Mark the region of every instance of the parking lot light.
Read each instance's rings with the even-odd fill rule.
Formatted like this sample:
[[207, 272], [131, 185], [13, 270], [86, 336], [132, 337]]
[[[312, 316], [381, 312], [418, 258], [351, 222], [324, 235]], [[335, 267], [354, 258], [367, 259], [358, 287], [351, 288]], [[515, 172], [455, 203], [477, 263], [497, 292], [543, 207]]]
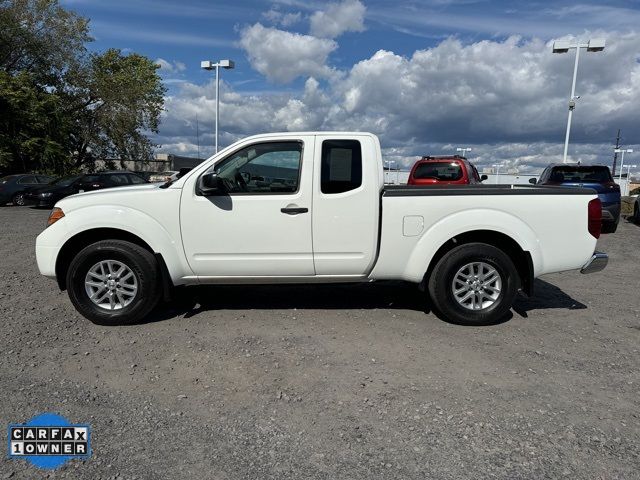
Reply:
[[219, 68], [221, 67], [225, 69], [233, 69], [235, 65], [234, 61], [227, 59], [221, 60], [216, 63], [208, 60], [204, 61], [201, 61], [201, 68], [205, 70], [215, 70], [216, 86], [215, 90], [216, 92], [215, 125], [215, 153], [219, 152], [218, 151], [218, 136], [219, 114]]
[[590, 39], [587, 43], [573, 43], [566, 41], [555, 41], [553, 44], [553, 53], [566, 53], [572, 49], [576, 50], [571, 91], [569, 102], [569, 111], [565, 139], [563, 158], [563, 163], [567, 163], [567, 157], [573, 109], [575, 109], [576, 101], [579, 97], [576, 98], [575, 91], [578, 67], [580, 54], [580, 50], [584, 48], [589, 52], [599, 52], [604, 50], [605, 46], [605, 39], [602, 38]]
[[630, 172], [631, 168], [637, 168], [637, 165], [633, 164], [635, 165], [627, 165], [627, 171], [626, 180], [627, 178], [626, 185], [626, 191], [625, 196], [629, 196], [630, 192]]
[[496, 168], [496, 179], [495, 183], [498, 184], [499, 182], [499, 173], [501, 165], [499, 164], [494, 164], [491, 166]]
[[473, 149], [470, 147], [457, 147], [455, 151], [462, 152], [462, 156], [466, 158], [466, 153], [467, 151], [471, 151]]
[[621, 185], [622, 177], [622, 171], [624, 164], [624, 156], [625, 152], [628, 153], [633, 153], [633, 149], [623, 149], [617, 148], [619, 149], [614, 149], [614, 153], [620, 153], [621, 155], [621, 160], [619, 174], [619, 179], [618, 183]]

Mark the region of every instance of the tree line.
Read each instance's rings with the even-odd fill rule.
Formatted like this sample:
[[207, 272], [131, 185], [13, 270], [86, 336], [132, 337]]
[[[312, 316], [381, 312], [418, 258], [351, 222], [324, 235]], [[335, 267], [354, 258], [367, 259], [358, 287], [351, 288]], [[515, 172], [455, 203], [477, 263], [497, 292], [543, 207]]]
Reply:
[[3, 174], [34, 171], [60, 175], [84, 169], [93, 170], [96, 160], [111, 159], [145, 161], [152, 158], [154, 146], [147, 134], [157, 133], [164, 102], [165, 89], [157, 72], [158, 66], [149, 58], [135, 53], [125, 54], [117, 48], [98, 53], [89, 51], [87, 46], [92, 40], [89, 33], [89, 20], [59, 5], [58, 0], [0, 0], [0, 170]]

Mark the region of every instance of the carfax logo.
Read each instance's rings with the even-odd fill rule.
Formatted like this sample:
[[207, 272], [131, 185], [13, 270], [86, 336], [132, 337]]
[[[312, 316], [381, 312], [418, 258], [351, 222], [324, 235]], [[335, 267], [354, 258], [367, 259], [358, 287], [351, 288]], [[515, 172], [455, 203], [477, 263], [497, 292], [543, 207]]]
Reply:
[[8, 429], [9, 457], [26, 459], [35, 466], [41, 468], [53, 469], [59, 467], [72, 458], [87, 458], [91, 455], [90, 438], [90, 427], [86, 425], [74, 425], [60, 415], [45, 413], [32, 418], [28, 423], [20, 425], [12, 424]]

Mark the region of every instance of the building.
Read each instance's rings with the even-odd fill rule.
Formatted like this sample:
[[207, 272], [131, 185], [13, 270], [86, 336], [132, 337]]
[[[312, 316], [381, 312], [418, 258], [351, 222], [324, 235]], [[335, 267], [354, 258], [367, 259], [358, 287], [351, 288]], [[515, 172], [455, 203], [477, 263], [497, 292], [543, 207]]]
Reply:
[[115, 169], [123, 169], [131, 171], [146, 172], [178, 171], [182, 168], [192, 168], [201, 163], [204, 159], [176, 155], [164, 153], [156, 153], [154, 159], [146, 162], [140, 161], [120, 161], [119, 159], [101, 160], [97, 160], [93, 166], [93, 170], [97, 171]]

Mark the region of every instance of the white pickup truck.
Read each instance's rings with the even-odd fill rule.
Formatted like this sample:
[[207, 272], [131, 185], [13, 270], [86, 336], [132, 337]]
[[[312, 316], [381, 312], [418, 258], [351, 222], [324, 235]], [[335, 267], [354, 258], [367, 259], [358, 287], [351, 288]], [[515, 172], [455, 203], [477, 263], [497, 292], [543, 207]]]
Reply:
[[77, 194], [60, 201], [52, 211], [46, 229], [36, 238], [37, 265], [44, 276], [56, 278], [61, 289], [67, 289], [72, 302], [81, 315], [98, 324], [132, 323], [147, 315], [161, 299], [169, 297], [174, 286], [200, 284], [233, 284], [298, 283], [367, 282], [385, 279], [403, 280], [423, 286], [435, 311], [449, 321], [466, 324], [485, 324], [499, 321], [508, 312], [518, 291], [531, 295], [534, 278], [547, 273], [577, 269], [585, 273], [604, 269], [608, 256], [594, 251], [600, 231], [601, 209], [596, 193], [590, 189], [522, 186], [481, 185], [408, 187], [384, 185], [382, 153], [376, 135], [365, 133], [314, 132], [267, 134], [250, 137], [231, 145], [175, 181], [166, 184], [125, 187]]

